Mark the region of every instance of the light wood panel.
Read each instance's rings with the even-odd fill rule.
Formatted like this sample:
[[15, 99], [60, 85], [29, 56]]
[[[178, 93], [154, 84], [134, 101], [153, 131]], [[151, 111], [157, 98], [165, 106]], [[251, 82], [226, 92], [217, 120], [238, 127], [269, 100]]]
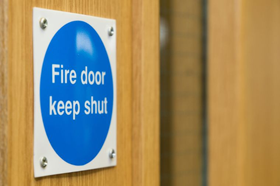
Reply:
[[7, 91], [8, 82], [7, 78], [8, 70], [8, 66], [7, 45], [7, 34], [8, 28], [7, 21], [8, 23], [7, 14], [7, 8], [8, 8], [6, 0], [2, 0], [1, 2], [0, 0], [0, 186], [4, 186], [7, 180], [7, 163], [6, 165], [7, 157], [7, 133], [8, 111]]
[[[5, 0], [0, 2], [0, 5], [8, 5], [8, 10], [3, 12], [7, 6], [0, 7], [1, 12], [0, 21], [8, 24], [5, 33], [1, 27], [0, 32], [1, 45], [0, 50], [2, 56], [0, 66], [1, 84], [0, 103], [3, 111], [7, 110], [8, 115], [1, 111], [1, 117], [5, 117], [1, 122], [0, 139], [4, 138], [0, 145], [1, 152], [0, 165], [0, 183], [11, 186], [16, 185], [26, 186], [35, 185], [47, 186], [54, 185], [96, 185], [100, 186], [111, 185], [121, 186], [130, 185], [154, 186], [159, 185], [159, 49], [159, 36], [158, 1], [150, 2], [146, 0], [141, 1], [121, 0], [116, 1], [102, 0], [76, 0], [72, 1], [44, 0]], [[118, 143], [118, 166], [111, 168], [101, 169], [34, 179], [33, 172], [33, 87], [32, 30], [32, 7], [39, 7], [71, 12], [116, 19], [117, 23], [117, 55], [118, 103], [117, 107], [118, 111], [117, 119], [118, 123], [117, 131]], [[4, 135], [6, 130], [1, 127], [6, 127], [9, 135]], [[6, 174], [8, 179], [2, 179]]]
[[242, 1], [238, 0], [223, 1], [221, 0], [210, 0], [209, 5], [208, 23], [209, 27], [208, 62], [209, 74], [208, 78], [209, 122], [209, 186], [227, 185], [242, 186], [270, 185], [274, 186], [279, 185], [280, 179], [278, 174], [280, 170], [280, 125], [280, 101], [279, 97], [280, 91], [280, 55], [279, 51], [280, 45], [280, 1], [272, 0], [267, 1], [257, 0]]
[[[132, 150], [131, 145], [132, 117], [132, 113], [131, 109], [132, 105], [132, 59], [132, 40], [131, 24], [132, 20], [131, 13], [131, 1], [127, 0], [110, 1], [108, 0], [83, 0], [65, 1], [53, 0], [49, 1], [45, 0], [36, 0], [32, 1], [26, 0], [9, 0], [9, 14], [8, 57], [9, 63], [8, 82], [9, 86], [8, 93], [8, 108], [9, 116], [8, 135], [8, 185], [22, 186], [39, 185], [43, 186], [58, 185], [96, 185], [100, 186], [111, 185], [116, 185], [120, 186], [127, 185], [132, 185]], [[117, 94], [118, 98], [118, 114], [117, 119], [118, 125], [117, 130], [118, 144], [118, 164], [116, 167], [55, 176], [34, 179], [33, 172], [33, 78], [32, 39], [32, 7], [39, 7], [78, 13], [116, 19], [117, 23], [117, 68], [118, 90]]]
[[159, 115], [159, 38], [159, 1], [139, 0], [132, 0], [133, 22], [132, 26], [133, 36], [133, 86], [133, 129], [132, 133], [133, 147], [133, 186], [142, 186], [149, 185], [154, 186], [159, 186]]
[[242, 1], [242, 60], [244, 71], [243, 79], [244, 83], [244, 94], [243, 98], [244, 110], [245, 138], [245, 176], [244, 185], [255, 186], [261, 186], [265, 185], [274, 186], [278, 186], [280, 182], [279, 171], [280, 173], [280, 83], [280, 19], [280, 1], [274, 0], [263, 1], [261, 0]]
[[241, 72], [242, 74], [240, 55], [241, 47], [240, 32], [240, 0], [234, 0], [224, 1], [222, 0], [210, 0], [208, 10], [208, 83], [208, 110], [209, 150], [209, 167], [208, 171], [209, 177], [209, 186], [236, 186], [242, 184], [242, 175], [244, 171], [241, 166], [244, 158], [242, 147], [243, 123], [241, 115], [242, 109], [241, 80]]

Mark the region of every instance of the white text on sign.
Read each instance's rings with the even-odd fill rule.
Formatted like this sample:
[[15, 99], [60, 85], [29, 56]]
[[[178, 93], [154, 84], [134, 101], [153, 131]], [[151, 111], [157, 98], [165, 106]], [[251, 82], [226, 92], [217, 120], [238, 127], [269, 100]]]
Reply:
[[[72, 115], [72, 119], [75, 120], [76, 116], [80, 114], [81, 106], [80, 102], [77, 100], [68, 101], [64, 102], [61, 100], [55, 100], [51, 95], [49, 98], [49, 115]], [[70, 83], [74, 85], [77, 81], [77, 74], [75, 70], [65, 69], [64, 70], [63, 65], [57, 64], [52, 64], [52, 82], [53, 84], [57, 83], [64, 84]], [[82, 85], [105, 85], [105, 78], [106, 72], [102, 72], [98, 71], [94, 72], [89, 70], [86, 65], [85, 68], [80, 74], [80, 80]], [[108, 114], [107, 107], [108, 102], [106, 97], [102, 100], [94, 100], [94, 96], [91, 96], [90, 100], [86, 100], [84, 103], [84, 112], [86, 115], [93, 114]]]

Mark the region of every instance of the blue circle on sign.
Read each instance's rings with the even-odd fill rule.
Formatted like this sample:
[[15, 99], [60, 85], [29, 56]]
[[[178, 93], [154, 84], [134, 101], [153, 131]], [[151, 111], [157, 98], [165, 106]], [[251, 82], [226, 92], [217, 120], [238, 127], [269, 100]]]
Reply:
[[80, 21], [74, 21], [65, 25], [56, 32], [47, 49], [42, 66], [40, 85], [40, 100], [42, 117], [45, 130], [49, 141], [54, 150], [62, 159], [70, 164], [79, 166], [87, 164], [95, 158], [101, 149], [106, 139], [109, 129], [111, 121], [113, 106], [113, 78], [109, 59], [103, 43], [97, 32], [87, 23]]

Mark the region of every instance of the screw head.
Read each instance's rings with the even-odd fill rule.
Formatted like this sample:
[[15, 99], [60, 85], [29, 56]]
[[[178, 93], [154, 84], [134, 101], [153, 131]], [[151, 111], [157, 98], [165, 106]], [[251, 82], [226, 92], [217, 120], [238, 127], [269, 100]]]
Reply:
[[44, 29], [48, 26], [48, 22], [46, 18], [42, 17], [39, 22], [41, 28]]
[[114, 149], [111, 149], [109, 153], [109, 157], [112, 159], [116, 157], [116, 153]]
[[48, 161], [46, 157], [42, 157], [40, 160], [40, 164], [42, 168], [44, 168], [48, 165]]
[[110, 27], [108, 32], [109, 36], [113, 36], [114, 34], [114, 28], [112, 27]]

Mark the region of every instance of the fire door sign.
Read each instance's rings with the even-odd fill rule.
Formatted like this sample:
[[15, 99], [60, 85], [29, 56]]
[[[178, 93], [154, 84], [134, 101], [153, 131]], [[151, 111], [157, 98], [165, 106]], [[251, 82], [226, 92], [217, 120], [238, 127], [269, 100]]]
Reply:
[[116, 105], [117, 101], [116, 90], [116, 24], [115, 20], [57, 11], [38, 8], [33, 8], [33, 31], [34, 97], [34, 175], [37, 177], [114, 166], [116, 165]]

